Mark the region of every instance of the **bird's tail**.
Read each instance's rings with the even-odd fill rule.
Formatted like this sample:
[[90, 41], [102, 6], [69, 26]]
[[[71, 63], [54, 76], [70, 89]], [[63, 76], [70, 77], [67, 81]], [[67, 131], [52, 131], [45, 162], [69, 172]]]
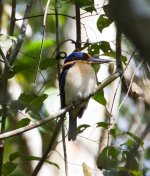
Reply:
[[69, 125], [68, 138], [69, 142], [71, 140], [75, 141], [73, 140], [76, 140], [77, 132], [77, 116], [74, 116], [73, 114], [73, 117], [71, 112], [69, 112]]

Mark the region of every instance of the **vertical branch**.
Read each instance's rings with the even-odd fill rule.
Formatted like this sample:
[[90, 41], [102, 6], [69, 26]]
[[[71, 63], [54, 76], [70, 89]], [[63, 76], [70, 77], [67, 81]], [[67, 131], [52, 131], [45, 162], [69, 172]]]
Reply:
[[0, 0], [0, 30], [1, 32], [2, 24], [2, 18], [4, 5], [4, 0]]
[[16, 0], [12, 0], [12, 8], [11, 17], [10, 28], [9, 35], [13, 35], [14, 31], [15, 24], [15, 20], [16, 6]]
[[[9, 54], [7, 54], [7, 58], [3, 55], [5, 63], [4, 71], [4, 75], [2, 80], [1, 81], [1, 86], [0, 84], [1, 90], [1, 98], [0, 102], [2, 106], [2, 114], [1, 125], [0, 134], [4, 133], [5, 129], [6, 117], [7, 119], [8, 112], [7, 108], [8, 96], [8, 89], [7, 91], [8, 85], [8, 75], [10, 67], [8, 60], [9, 58]], [[2, 175], [3, 162], [4, 154], [4, 140], [0, 140], [0, 176]], [[11, 23], [13, 25], [12, 23], [15, 11], [16, 1], [14, 0], [12, 6]], [[13, 30], [11, 30], [12, 29], [15, 27], [10, 25], [10, 30], [10, 34], [14, 33], [13, 32]], [[0, 19], [1, 21], [2, 15], [2, 10], [0, 13], [1, 13], [0, 16], [1, 15]], [[4, 2], [0, 1], [0, 5], [2, 5], [2, 3]], [[2, 6], [0, 7], [1, 9], [2, 7]], [[0, 51], [2, 52], [2, 50]], [[0, 53], [2, 54], [4, 53]]]
[[116, 25], [117, 29], [116, 34], [116, 65], [117, 63], [116, 67], [117, 65], [117, 70], [116, 71], [120, 73], [121, 75], [123, 70], [122, 66], [121, 55], [122, 57], [121, 52], [121, 29], [119, 25], [117, 23]]
[[76, 19], [76, 51], [80, 50], [79, 51], [81, 50], [81, 27], [80, 12], [80, 7], [77, 5], [75, 5]]

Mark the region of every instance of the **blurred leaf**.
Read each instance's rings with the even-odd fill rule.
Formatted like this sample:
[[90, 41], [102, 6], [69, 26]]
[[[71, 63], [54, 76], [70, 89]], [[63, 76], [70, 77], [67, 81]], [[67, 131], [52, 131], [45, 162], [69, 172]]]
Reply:
[[16, 168], [18, 164], [16, 164], [12, 162], [6, 162], [3, 166], [3, 176], [9, 176]]
[[83, 124], [83, 125], [78, 126], [77, 131], [78, 135], [79, 134], [81, 133], [89, 127], [91, 126], [87, 124]]
[[23, 127], [29, 125], [30, 123], [30, 119], [26, 118], [25, 118], [21, 119], [21, 120], [17, 122], [17, 128]]
[[129, 152], [131, 151], [123, 151], [122, 154], [124, 160], [126, 164], [125, 166], [127, 169], [134, 170], [138, 170], [139, 166], [138, 162], [137, 162], [136, 158], [133, 153], [133, 151]]
[[144, 143], [141, 139], [141, 138], [138, 137], [134, 134], [130, 132], [126, 132], [126, 134], [133, 138], [138, 145], [142, 147], [143, 147]]
[[[134, 176], [143, 176], [143, 175], [140, 171], [136, 170], [133, 170], [127, 169], [124, 167], [118, 167], [118, 170], [123, 171], [125, 172], [123, 172], [124, 174], [122, 175]], [[119, 176], [121, 176], [120, 174]], [[131, 174], [132, 174], [133, 175], [131, 175]]]
[[[30, 52], [36, 51], [36, 53], [38, 48], [40, 51], [41, 46], [41, 42], [42, 44], [41, 40], [33, 40], [35, 41], [31, 41], [30, 43], [27, 43], [29, 44], [25, 46], [24, 51], [25, 52], [27, 53]], [[48, 48], [46, 47], [53, 46], [55, 43], [55, 41], [51, 39], [52, 40], [48, 39], [45, 39], [43, 43], [43, 48]]]
[[56, 65], [56, 60], [53, 58], [45, 58], [41, 60], [40, 66], [40, 70], [44, 70], [48, 68], [48, 67], [52, 67], [52, 66]]
[[27, 70], [33, 68], [35, 68], [35, 64], [36, 66], [35, 62], [34, 64], [30, 62], [26, 63], [27, 64], [23, 63], [17, 64], [17, 65], [12, 67], [12, 70], [9, 74], [9, 78], [11, 78], [16, 74], [22, 71]]
[[100, 32], [104, 31], [102, 30], [109, 26], [112, 22], [106, 15], [102, 15], [98, 18], [97, 23], [97, 27]]
[[20, 156], [19, 152], [16, 152], [9, 155], [9, 161], [13, 161], [19, 157], [20, 157]]
[[119, 175], [119, 174], [118, 170], [113, 169], [109, 169], [109, 170], [103, 172], [103, 175], [106, 176], [121, 176], [123, 175]]
[[102, 105], [106, 106], [106, 102], [107, 103], [105, 98], [104, 95], [104, 91], [102, 90], [100, 91], [99, 91], [93, 96], [94, 100], [95, 100]]
[[[30, 161], [35, 160], [40, 161], [41, 159], [41, 157], [32, 156], [28, 156], [24, 158], [26, 159], [24, 160]], [[45, 162], [56, 167], [58, 170], [59, 168], [58, 164], [55, 163], [47, 160], [46, 160], [45, 161]]]
[[74, 3], [72, 4], [77, 5], [81, 8], [88, 12], [92, 12], [97, 10], [95, 9], [94, 4], [94, 0], [61, 0], [68, 3]]
[[[116, 53], [114, 52], [109, 52], [102, 54], [102, 56], [106, 56], [111, 57], [116, 59]], [[127, 57], [122, 55], [122, 57], [121, 58], [123, 63], [126, 64], [127, 60]]]
[[32, 94], [21, 93], [18, 99], [19, 100], [24, 101], [22, 102], [27, 102], [28, 103], [32, 101], [36, 96]]
[[14, 43], [12, 43], [17, 41], [16, 37], [12, 36], [8, 36], [3, 34], [0, 34], [0, 46], [2, 50], [4, 53], [5, 55], [7, 51], [11, 48]]
[[82, 164], [84, 176], [92, 176], [92, 172], [90, 167], [85, 163]]
[[97, 125], [97, 127], [103, 127], [104, 129], [108, 129], [110, 125], [108, 122], [98, 122]]
[[25, 105], [26, 103], [27, 110], [29, 110], [29, 109], [34, 111], [35, 112], [39, 111], [39, 108], [42, 106], [43, 102], [48, 96], [49, 95], [45, 94], [39, 96], [31, 94], [27, 94], [23, 93], [19, 96], [19, 101], [22, 101]]
[[47, 94], [44, 94], [40, 96], [36, 96], [30, 103], [29, 106], [32, 110], [34, 107], [34, 110], [38, 110], [39, 112], [39, 109], [41, 106], [43, 102], [48, 96]]
[[105, 147], [98, 157], [97, 161], [97, 165], [99, 169], [114, 169], [116, 168], [119, 161], [118, 160], [118, 156], [120, 152], [114, 147], [110, 146], [106, 146], [108, 147]]

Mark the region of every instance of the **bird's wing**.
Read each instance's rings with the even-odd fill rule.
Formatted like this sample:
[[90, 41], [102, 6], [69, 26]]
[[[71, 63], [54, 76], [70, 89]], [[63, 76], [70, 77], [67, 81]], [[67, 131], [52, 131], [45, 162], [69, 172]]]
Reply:
[[59, 80], [60, 91], [61, 101], [61, 108], [64, 108], [66, 106], [65, 101], [65, 90], [64, 89], [65, 85], [65, 81], [66, 75], [68, 71], [72, 65], [68, 65], [64, 67], [61, 73]]

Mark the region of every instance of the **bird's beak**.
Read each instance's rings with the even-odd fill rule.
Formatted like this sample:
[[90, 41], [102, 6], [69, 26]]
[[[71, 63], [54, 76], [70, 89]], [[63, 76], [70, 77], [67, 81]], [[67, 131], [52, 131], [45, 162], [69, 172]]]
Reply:
[[96, 64], [100, 64], [112, 62], [111, 60], [103, 59], [96, 58], [90, 57], [92, 58], [88, 58], [87, 61], [89, 61], [91, 63]]

